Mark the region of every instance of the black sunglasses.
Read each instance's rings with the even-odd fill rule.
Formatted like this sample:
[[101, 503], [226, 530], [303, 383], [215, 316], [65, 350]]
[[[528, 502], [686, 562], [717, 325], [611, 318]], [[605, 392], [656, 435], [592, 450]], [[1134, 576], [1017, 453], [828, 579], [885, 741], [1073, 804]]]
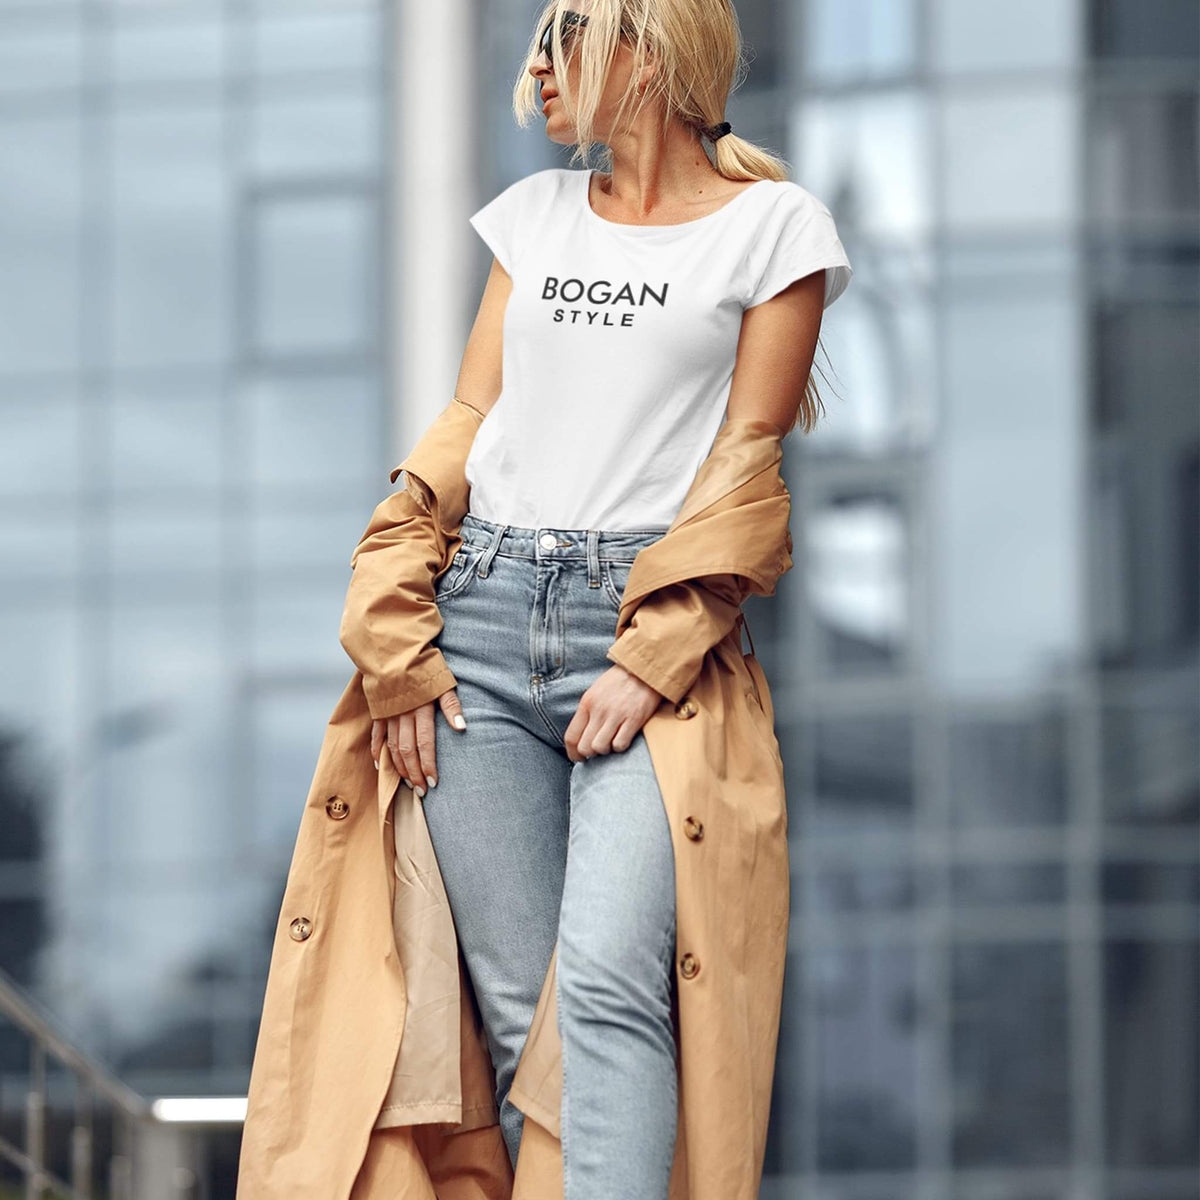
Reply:
[[[573, 42], [578, 33], [588, 22], [588, 15], [574, 10], [565, 10], [560, 20], [560, 36], [565, 54], [569, 57]], [[551, 19], [544, 28], [539, 41], [539, 54], [545, 54], [548, 64], [553, 68], [553, 57], [552, 44], [553, 20]], [[621, 38], [633, 34], [623, 21], [620, 30]]]
[[[569, 56], [572, 42], [578, 30], [588, 23], [588, 15], [573, 10], [565, 10], [560, 19], [560, 37], [564, 51]], [[553, 19], [546, 24], [539, 41], [539, 52], [544, 54], [549, 65], [553, 67], [553, 52], [552, 47]]]

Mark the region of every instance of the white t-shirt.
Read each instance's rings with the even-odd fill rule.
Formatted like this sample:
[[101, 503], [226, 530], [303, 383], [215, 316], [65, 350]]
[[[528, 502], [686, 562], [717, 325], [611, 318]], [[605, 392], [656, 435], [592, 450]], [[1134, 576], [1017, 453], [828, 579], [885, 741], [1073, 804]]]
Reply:
[[599, 216], [588, 201], [589, 170], [549, 167], [512, 183], [469, 219], [514, 282], [503, 324], [503, 388], [479, 428], [466, 464], [470, 511], [485, 519], [512, 526], [615, 530], [667, 530], [724, 420], [743, 311], [770, 298], [796, 279], [826, 268], [825, 307], [843, 293], [853, 272], [827, 206], [791, 181], [758, 180], [711, 214], [676, 225], [620, 225]]

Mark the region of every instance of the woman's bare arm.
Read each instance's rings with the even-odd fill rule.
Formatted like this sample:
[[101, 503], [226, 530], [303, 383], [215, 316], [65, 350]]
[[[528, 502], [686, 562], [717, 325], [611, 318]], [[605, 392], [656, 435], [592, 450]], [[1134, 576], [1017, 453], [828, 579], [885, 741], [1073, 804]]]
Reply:
[[[503, 320], [513, 281], [496, 259], [492, 265], [464, 351], [455, 388], [457, 398], [486, 414], [500, 396], [502, 378], [502, 338]], [[429, 701], [406, 712], [373, 721], [370, 752], [377, 765], [385, 739], [397, 769], [423, 799], [427, 784], [437, 786], [435, 702]], [[465, 729], [465, 718], [456, 689], [452, 688], [438, 696], [436, 705], [455, 729]]]
[[797, 280], [768, 300], [744, 312], [727, 410], [729, 418], [756, 418], [775, 423], [783, 434], [790, 429], [798, 413], [813, 363], [823, 312], [826, 270], [820, 269]]
[[512, 279], [494, 257], [476, 316], [465, 347], [455, 388], [455, 396], [486, 414], [499, 397], [502, 383], [502, 334], [504, 314], [512, 288]]

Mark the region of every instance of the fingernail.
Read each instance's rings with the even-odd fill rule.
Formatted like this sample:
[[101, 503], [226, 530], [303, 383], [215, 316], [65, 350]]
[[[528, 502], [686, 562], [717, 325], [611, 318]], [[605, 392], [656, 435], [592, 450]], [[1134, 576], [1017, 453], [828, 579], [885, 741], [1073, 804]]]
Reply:
[[418, 798], [423, 798], [425, 794], [425, 789], [419, 786], [414, 789], [416, 794]]
[[458, 713], [453, 716], [452, 720], [455, 727], [459, 729], [465, 729], [465, 719], [462, 714]]
[[379, 764], [378, 760], [373, 760], [374, 762], [374, 766], [376, 770], [379, 770]]
[[430, 786], [435, 788], [437, 785], [437, 780], [436, 776], [427, 776]]
[[413, 785], [409, 779], [405, 777], [403, 780], [404, 784], [411, 789]]

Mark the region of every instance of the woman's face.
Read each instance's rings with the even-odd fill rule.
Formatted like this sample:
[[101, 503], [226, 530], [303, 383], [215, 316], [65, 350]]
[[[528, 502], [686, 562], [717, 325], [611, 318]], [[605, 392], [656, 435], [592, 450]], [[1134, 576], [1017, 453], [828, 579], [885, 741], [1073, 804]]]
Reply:
[[[541, 52], [530, 67], [530, 73], [539, 81], [547, 137], [557, 144], [572, 145], [578, 140], [575, 128], [567, 113], [559, 91], [558, 79], [565, 73], [574, 93], [578, 94], [580, 69], [578, 55], [573, 52], [572, 42], [587, 35], [586, 26], [572, 22], [569, 14], [563, 27], [566, 62], [550, 62], [546, 51]], [[617, 47], [595, 117], [594, 138], [606, 144], [612, 131], [613, 118], [621, 97], [628, 86], [633, 66], [632, 48], [623, 37]], [[590, 0], [576, 0], [569, 12], [585, 16], [590, 8]]]

